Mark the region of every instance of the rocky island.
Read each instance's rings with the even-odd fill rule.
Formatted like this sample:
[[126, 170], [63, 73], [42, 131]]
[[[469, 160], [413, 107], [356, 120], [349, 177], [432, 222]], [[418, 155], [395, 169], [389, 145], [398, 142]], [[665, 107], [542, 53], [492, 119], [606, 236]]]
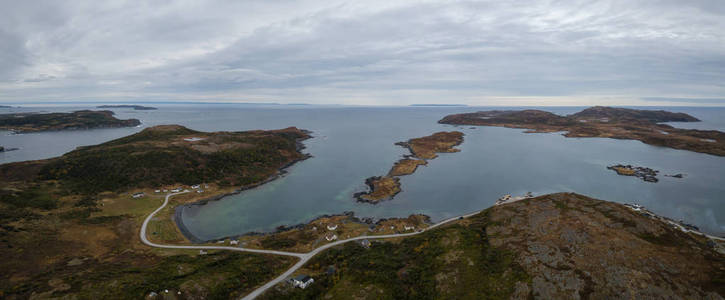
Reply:
[[395, 163], [386, 176], [375, 176], [366, 179], [365, 183], [369, 187], [369, 191], [355, 193], [354, 198], [361, 202], [376, 203], [380, 201], [391, 199], [401, 191], [398, 177], [414, 173], [418, 166], [427, 164], [427, 160], [435, 159], [438, 155], [435, 153], [449, 153], [461, 151], [453, 147], [460, 145], [463, 141], [463, 133], [456, 131], [450, 132], [439, 132], [429, 136], [419, 138], [411, 139], [406, 142], [398, 142], [397, 145], [407, 148], [411, 154], [407, 155], [402, 159]]
[[615, 171], [618, 175], [627, 176], [633, 176], [642, 179], [643, 181], [655, 183], [659, 181], [656, 176], [660, 172], [651, 168], [628, 165], [617, 164], [619, 165], [608, 166], [607, 169]]
[[114, 112], [106, 110], [102, 111], [81, 110], [68, 113], [22, 113], [0, 114], [0, 130], [10, 130], [18, 133], [22, 133], [46, 131], [72, 130], [102, 128], [131, 127], [140, 125], [140, 121], [136, 119], [121, 120], [114, 117]]
[[144, 106], [138, 105], [100, 105], [102, 106], [97, 106], [97, 108], [101, 108], [105, 109], [112, 108], [131, 108], [134, 110], [157, 110], [157, 108], [153, 107]]
[[[62, 156], [44, 160], [20, 162], [0, 165], [0, 227], [0, 270], [0, 298], [11, 299], [62, 297], [85, 299], [114, 298], [141, 299], [151, 292], [172, 288], [183, 289], [186, 297], [207, 298], [237, 298], [256, 286], [267, 281], [293, 263], [290, 257], [232, 252], [221, 252], [198, 255], [198, 251], [170, 250], [158, 251], [142, 245], [138, 239], [142, 220], [164, 201], [162, 190], [181, 188], [196, 191], [175, 197], [173, 205], [196, 201], [267, 181], [277, 175], [281, 169], [309, 156], [301, 152], [300, 141], [310, 137], [308, 132], [295, 128], [238, 132], [202, 132], [175, 125], [154, 126], [132, 135], [97, 145], [81, 147]], [[161, 242], [187, 243], [174, 224], [172, 209], [161, 212], [149, 225], [149, 239]]]
[[565, 137], [596, 137], [638, 140], [647, 144], [710, 154], [721, 156], [725, 156], [725, 133], [713, 130], [679, 129], [661, 122], [696, 122], [700, 120], [687, 114], [662, 111], [642, 110], [622, 108], [602, 107], [596, 106], [571, 115], [563, 116], [540, 110], [501, 111], [497, 110], [449, 115], [438, 121], [442, 124], [490, 126], [530, 129], [526, 132], [553, 132], [566, 131]]

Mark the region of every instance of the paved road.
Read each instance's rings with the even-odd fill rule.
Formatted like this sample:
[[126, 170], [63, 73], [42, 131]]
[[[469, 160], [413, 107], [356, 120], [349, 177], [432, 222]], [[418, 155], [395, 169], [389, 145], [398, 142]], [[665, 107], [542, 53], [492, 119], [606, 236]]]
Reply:
[[329, 248], [346, 243], [351, 241], [367, 239], [380, 239], [413, 236], [456, 220], [466, 218], [478, 214], [481, 210], [464, 215], [444, 220], [428, 227], [420, 231], [407, 233], [383, 235], [361, 236], [336, 241], [319, 247], [307, 253], [301, 253], [270, 250], [252, 249], [240, 247], [222, 246], [202, 246], [180, 245], [166, 245], [154, 243], [148, 240], [146, 235], [147, 225], [154, 215], [163, 209], [168, 203], [170, 197], [177, 195], [187, 193], [185, 192], [167, 194], [162, 205], [150, 214], [143, 222], [140, 232], [140, 238], [143, 243], [152, 247], [172, 249], [187, 249], [210, 250], [226, 250], [257, 253], [290, 256], [296, 257], [300, 259], [295, 265], [276, 278], [255, 290], [241, 299], [245, 300], [253, 299], [260, 295], [270, 288], [284, 280], [301, 267], [317, 254]]
[[[317, 254], [329, 248], [352, 241], [367, 239], [379, 239], [405, 237], [419, 234], [456, 220], [470, 217], [481, 212], [482, 210], [444, 220], [428, 227], [420, 231], [407, 233], [383, 235], [361, 236], [336, 241], [319, 247], [307, 253], [300, 253], [271, 250], [251, 249], [241, 247], [221, 246], [164, 245], [154, 243], [148, 240], [145, 233], [149, 222], [155, 214], [162, 210], [168, 203], [170, 197], [181, 194], [186, 192], [167, 194], [163, 204], [149, 215], [144, 221], [140, 233], [140, 237], [143, 243], [150, 246], [159, 248], [178, 249], [220, 250], [226, 250], [257, 253], [290, 256], [299, 258], [299, 261], [289, 269], [279, 276], [242, 298], [244, 300], [253, 299], [260, 295], [270, 288], [284, 280], [301, 267]], [[712, 236], [698, 232], [693, 233], [701, 234], [713, 239], [723, 240], [723, 238]], [[674, 222], [669, 223], [679, 227], [684, 231], [690, 231]]]

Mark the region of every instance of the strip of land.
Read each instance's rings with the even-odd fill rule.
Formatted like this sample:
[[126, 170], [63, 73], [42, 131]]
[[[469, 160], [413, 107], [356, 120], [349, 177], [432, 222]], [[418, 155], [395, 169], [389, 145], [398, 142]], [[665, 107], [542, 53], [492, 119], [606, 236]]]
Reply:
[[377, 203], [381, 201], [391, 199], [401, 191], [399, 177], [406, 175], [413, 174], [419, 165], [427, 165], [427, 161], [436, 158], [438, 153], [451, 153], [461, 151], [453, 147], [460, 145], [463, 141], [463, 133], [456, 131], [450, 132], [438, 132], [426, 137], [411, 139], [406, 142], [398, 142], [397, 145], [407, 148], [411, 154], [406, 156], [395, 163], [386, 176], [375, 176], [366, 179], [365, 183], [369, 187], [369, 191], [356, 193], [354, 196], [359, 202]]
[[[234, 132], [202, 132], [175, 125], [165, 125], [145, 129], [139, 133], [98, 145], [82, 147], [56, 158], [0, 165], [0, 257], [0, 298], [16, 299], [62, 297], [86, 299], [121, 298], [140, 299], [167, 290], [174, 294], [181, 291], [185, 298], [238, 298], [282, 272], [294, 263], [295, 258], [259, 253], [244, 253], [228, 251], [203, 253], [181, 249], [151, 249], [141, 243], [138, 233], [147, 214], [157, 208], [166, 190], [187, 189], [193, 192], [176, 195], [168, 206], [193, 202], [263, 182], [275, 177], [281, 168], [309, 156], [301, 152], [301, 141], [310, 137], [308, 132], [295, 128], [278, 130]], [[146, 224], [149, 240], [159, 244], [189, 243], [173, 223], [173, 211], [167, 208], [159, 211]]]
[[137, 105], [100, 105], [102, 106], [97, 106], [97, 108], [130, 108], [136, 110], [157, 110], [157, 108], [153, 107]]
[[0, 130], [9, 130], [18, 133], [24, 133], [46, 131], [77, 130], [84, 129], [107, 128], [132, 127], [140, 125], [139, 119], [131, 119], [123, 120], [115, 118], [112, 111], [105, 110], [101, 111], [82, 110], [68, 113], [22, 113], [0, 114]]
[[442, 124], [492, 126], [531, 129], [526, 132], [555, 132], [566, 131], [565, 137], [596, 137], [637, 140], [647, 144], [704, 153], [721, 156], [725, 156], [725, 132], [712, 130], [679, 129], [661, 122], [698, 122], [698, 119], [687, 114], [662, 111], [644, 110], [604, 107], [592, 107], [571, 115], [563, 116], [540, 110], [500, 111], [486, 111], [449, 115], [438, 121]]

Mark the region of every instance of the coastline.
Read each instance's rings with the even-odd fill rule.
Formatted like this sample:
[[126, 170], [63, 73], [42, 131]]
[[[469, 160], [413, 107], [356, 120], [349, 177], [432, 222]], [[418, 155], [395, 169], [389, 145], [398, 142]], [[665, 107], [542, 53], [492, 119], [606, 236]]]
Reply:
[[197, 205], [204, 205], [212, 201], [218, 201], [228, 196], [236, 195], [248, 190], [256, 188], [275, 180], [288, 174], [287, 169], [291, 167], [298, 162], [314, 157], [308, 153], [301, 153], [306, 147], [302, 142], [313, 137], [311, 135], [312, 132], [307, 130], [301, 130], [310, 137], [298, 139], [296, 142], [296, 150], [303, 155], [301, 158], [293, 160], [279, 168], [275, 174], [260, 182], [240, 187], [232, 192], [219, 194], [193, 202], [177, 205], [174, 209], [173, 221], [183, 236], [193, 243], [202, 243], [220, 240], [204, 240], [199, 238], [192, 234], [184, 224], [182, 218], [182, 212], [185, 207], [189, 207]]

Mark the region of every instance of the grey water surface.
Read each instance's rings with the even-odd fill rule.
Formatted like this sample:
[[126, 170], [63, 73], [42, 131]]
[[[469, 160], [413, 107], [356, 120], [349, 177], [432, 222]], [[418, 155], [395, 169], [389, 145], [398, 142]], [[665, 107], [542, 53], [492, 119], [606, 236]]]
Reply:
[[[402, 217], [417, 213], [429, 215], [434, 221], [487, 207], [504, 194], [575, 192], [601, 199], [625, 203], [640, 203], [656, 213], [698, 225], [705, 231], [716, 234], [725, 234], [725, 157], [652, 146], [635, 141], [594, 138], [565, 138], [559, 133], [529, 134], [517, 129], [441, 125], [436, 122], [446, 114], [491, 109], [479, 107], [360, 107], [338, 106], [240, 105], [175, 105], [160, 105], [157, 111], [136, 111], [129, 109], [114, 109], [119, 118], [138, 118], [143, 122], [142, 127], [13, 135], [0, 131], [0, 146], [21, 148], [17, 151], [0, 153], [0, 163], [58, 156], [79, 146], [100, 143], [136, 132], [150, 126], [162, 124], [180, 124], [197, 130], [210, 131], [227, 130], [274, 129], [294, 126], [312, 131], [314, 138], [305, 141], [305, 151], [314, 157], [291, 166], [287, 175], [257, 188], [202, 205], [185, 206], [181, 213], [183, 224], [194, 236], [204, 240], [236, 235], [252, 231], [272, 231], [276, 226], [302, 223], [321, 215], [353, 211], [360, 217]], [[458, 130], [466, 133], [460, 152], [442, 154], [414, 174], [400, 177], [403, 191], [392, 200], [375, 205], [354, 202], [352, 194], [365, 189], [364, 178], [384, 174], [407, 151], [393, 143], [442, 131]], [[725, 130], [725, 108], [662, 108], [689, 113], [704, 121], [697, 123], [670, 123], [675, 127]], [[605, 166], [618, 163], [640, 165], [660, 170], [659, 183], [648, 183], [632, 177], [619, 176]], [[582, 107], [547, 107], [542, 109], [561, 114], [578, 112]], [[24, 110], [69, 111], [88, 107], [24, 108]], [[687, 174], [682, 180], [661, 175], [678, 173]]]

